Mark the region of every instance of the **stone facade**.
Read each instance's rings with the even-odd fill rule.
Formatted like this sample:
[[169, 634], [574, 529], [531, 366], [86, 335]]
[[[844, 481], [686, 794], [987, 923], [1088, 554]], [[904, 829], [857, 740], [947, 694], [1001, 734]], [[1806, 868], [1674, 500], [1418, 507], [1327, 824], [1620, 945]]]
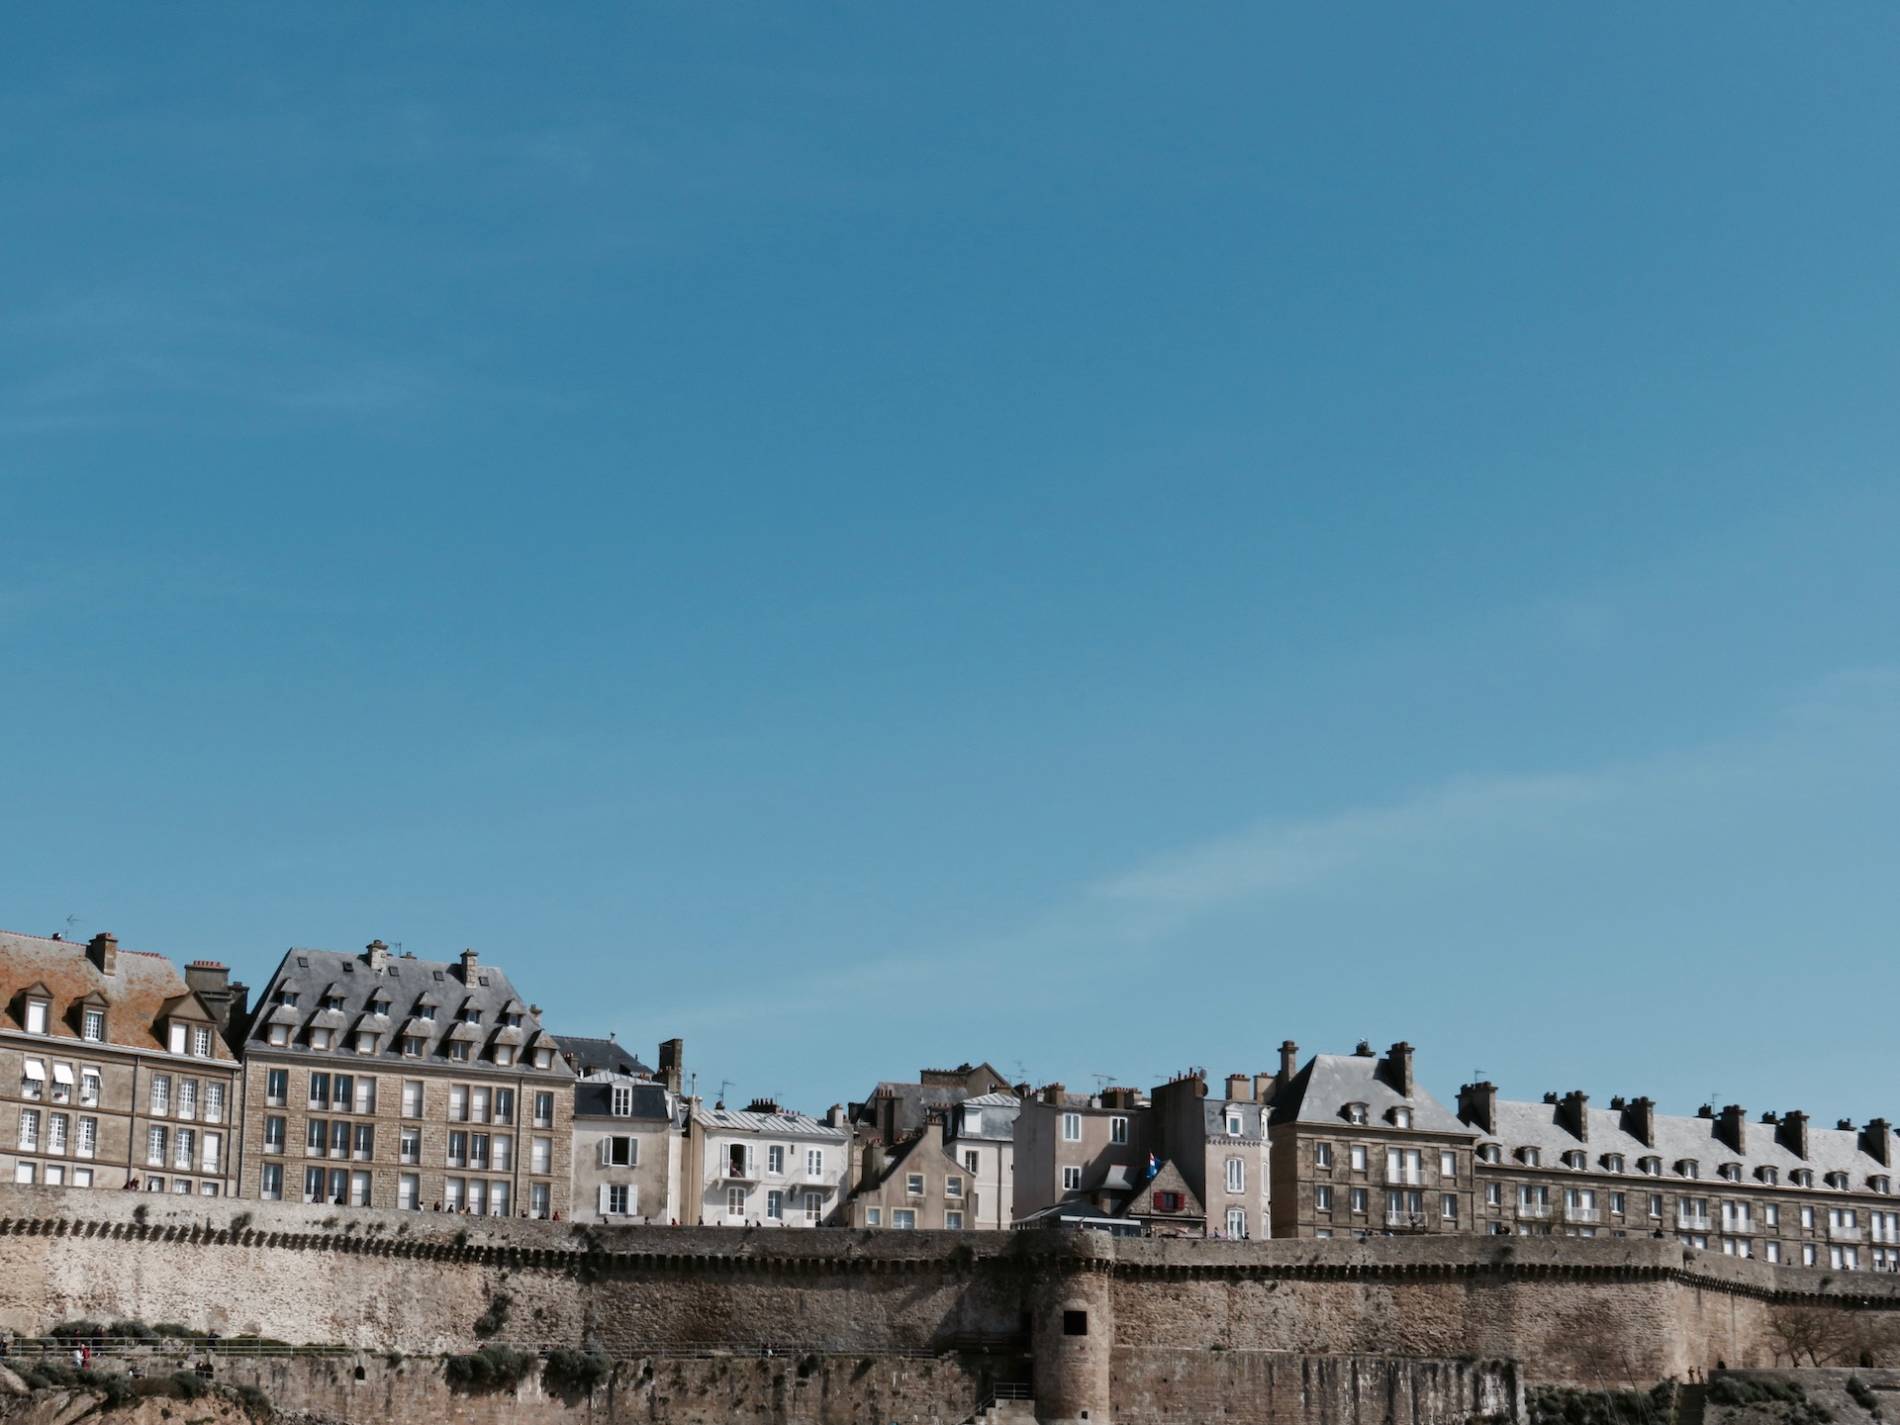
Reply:
[[87, 944], [0, 932], [0, 1178], [8, 1182], [202, 1196], [230, 1196], [236, 1188], [236, 1130], [240, 1102], [239, 1069], [220, 1022], [229, 995], [224, 967], [200, 961], [184, 974], [165, 956], [119, 949], [115, 936], [101, 933]]
[[973, 1175], [945, 1148], [943, 1117], [934, 1113], [914, 1136], [890, 1149], [876, 1143], [863, 1146], [858, 1180], [847, 1206], [847, 1226], [876, 1229], [961, 1231], [974, 1228], [982, 1210], [981, 1190]]
[[1094, 1095], [1071, 1094], [1057, 1082], [1021, 1099], [1014, 1132], [1014, 1216], [1019, 1221], [1060, 1202], [1086, 1198], [1110, 1215], [1131, 1200], [1140, 1187], [1150, 1145], [1145, 1101], [1135, 1089], [1110, 1087]]
[[1257, 1100], [1257, 1080], [1237, 1075], [1225, 1081], [1225, 1097], [1210, 1097], [1206, 1076], [1196, 1071], [1156, 1088], [1151, 1095], [1154, 1139], [1159, 1158], [1174, 1165], [1204, 1211], [1206, 1232], [1234, 1239], [1269, 1235], [1271, 1228], [1271, 1175], [1268, 1109]]
[[843, 1218], [852, 1142], [842, 1106], [832, 1108], [823, 1122], [764, 1100], [756, 1100], [744, 1110], [730, 1110], [718, 1103], [708, 1109], [694, 1100], [687, 1118], [682, 1174], [682, 1221], [688, 1225], [797, 1227], [812, 1228], [835, 1224]]
[[583, 1075], [575, 1084], [572, 1126], [572, 1218], [580, 1222], [677, 1222], [680, 1213], [679, 1188], [683, 1156], [683, 1106], [665, 1084], [618, 1073], [598, 1072]]
[[565, 1216], [570, 1211], [572, 1072], [501, 970], [482, 966], [472, 950], [452, 964], [394, 955], [378, 940], [359, 957], [315, 950], [288, 951], [258, 1005], [245, 1039], [241, 1196], [264, 1201], [319, 1202], [333, 1206], [460, 1210], [487, 1215]]

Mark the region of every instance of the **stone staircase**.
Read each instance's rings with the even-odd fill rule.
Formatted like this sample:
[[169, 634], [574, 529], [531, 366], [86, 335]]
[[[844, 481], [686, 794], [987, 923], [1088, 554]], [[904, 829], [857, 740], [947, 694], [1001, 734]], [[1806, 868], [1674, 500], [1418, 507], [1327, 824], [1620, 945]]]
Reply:
[[1000, 1384], [961, 1425], [1036, 1425], [1035, 1403], [1029, 1386]]

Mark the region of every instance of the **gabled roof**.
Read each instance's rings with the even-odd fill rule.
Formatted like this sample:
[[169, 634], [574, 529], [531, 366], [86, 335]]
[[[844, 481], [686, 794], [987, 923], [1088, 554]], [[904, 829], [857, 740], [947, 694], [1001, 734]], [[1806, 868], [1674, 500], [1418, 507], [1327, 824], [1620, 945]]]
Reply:
[[[13, 1017], [22, 992], [30, 987], [51, 1001], [47, 1041], [78, 1041], [79, 1035], [69, 1016], [76, 1005], [102, 1006], [106, 1011], [107, 1044], [148, 1051], [168, 1052], [159, 1027], [167, 1006], [191, 994], [179, 967], [162, 955], [118, 948], [113, 975], [104, 975], [92, 964], [85, 943], [0, 931], [0, 1028], [23, 1031], [25, 1026]], [[228, 1063], [233, 1057], [221, 1034], [213, 1034], [213, 1056]]]
[[598, 1038], [564, 1035], [559, 1037], [563, 1051], [572, 1058], [577, 1072], [584, 1074], [600, 1071], [626, 1074], [638, 1077], [652, 1077], [652, 1070], [613, 1038]]
[[[1162, 1162], [1155, 1176], [1138, 1191], [1119, 1215], [1170, 1221], [1189, 1219], [1205, 1223], [1205, 1208], [1171, 1159]], [[1177, 1212], [1156, 1213], [1152, 1197], [1157, 1190], [1178, 1192], [1182, 1195], [1183, 1207]]]
[[[662, 1083], [630, 1075], [596, 1072], [581, 1077], [575, 1085], [574, 1119], [597, 1119], [612, 1123], [640, 1121], [649, 1125], [653, 1122], [670, 1124], [674, 1116], [667, 1089]], [[617, 1088], [629, 1091], [631, 1113], [623, 1116], [612, 1113], [613, 1094]]]

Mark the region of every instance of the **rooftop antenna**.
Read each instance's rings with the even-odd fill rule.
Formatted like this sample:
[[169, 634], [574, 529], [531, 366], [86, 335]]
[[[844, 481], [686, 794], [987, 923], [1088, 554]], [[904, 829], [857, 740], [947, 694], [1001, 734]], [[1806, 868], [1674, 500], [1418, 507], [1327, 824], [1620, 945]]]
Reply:
[[69, 933], [83, 921], [75, 914], [68, 914], [64, 919], [65, 932], [56, 932], [52, 938], [57, 939], [70, 938]]
[[1012, 1061], [1016, 1074], [1016, 1082], [1021, 1083], [1029, 1082], [1029, 1076], [1024, 1061], [1019, 1058]]
[[1092, 1071], [1091, 1075], [1096, 1081], [1098, 1094], [1111, 1081], [1114, 1075], [1098, 1071]]
[[727, 1099], [730, 1088], [734, 1086], [732, 1081], [726, 1079], [722, 1079], [719, 1086], [718, 1101], [723, 1104]]

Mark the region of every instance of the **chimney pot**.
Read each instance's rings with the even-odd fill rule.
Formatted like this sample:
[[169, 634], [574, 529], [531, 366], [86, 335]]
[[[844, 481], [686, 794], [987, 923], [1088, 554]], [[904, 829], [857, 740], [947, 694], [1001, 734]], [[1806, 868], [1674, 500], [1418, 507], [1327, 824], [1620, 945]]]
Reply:
[[1406, 1042], [1400, 1041], [1391, 1045], [1385, 1063], [1387, 1082], [1404, 1097], [1411, 1098], [1415, 1090], [1413, 1067], [1414, 1053], [1413, 1046]]
[[1297, 1071], [1298, 1046], [1295, 1041], [1288, 1039], [1283, 1041], [1280, 1047], [1280, 1056], [1279, 1081], [1282, 1085], [1290, 1081]]

